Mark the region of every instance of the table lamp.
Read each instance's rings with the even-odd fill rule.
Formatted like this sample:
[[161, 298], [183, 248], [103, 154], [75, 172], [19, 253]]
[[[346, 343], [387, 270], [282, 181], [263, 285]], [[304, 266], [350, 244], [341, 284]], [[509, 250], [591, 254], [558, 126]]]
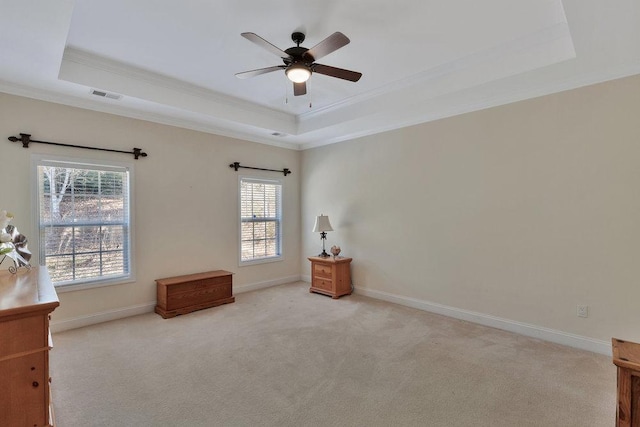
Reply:
[[315, 224], [312, 232], [320, 232], [322, 243], [322, 253], [317, 256], [324, 257], [329, 257], [329, 254], [325, 250], [326, 231], [334, 231], [330, 224], [328, 216], [322, 215], [316, 217]]

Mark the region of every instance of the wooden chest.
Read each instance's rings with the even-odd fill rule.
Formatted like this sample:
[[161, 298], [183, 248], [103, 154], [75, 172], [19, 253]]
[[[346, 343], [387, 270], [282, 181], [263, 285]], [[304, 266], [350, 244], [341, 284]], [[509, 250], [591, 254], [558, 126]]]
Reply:
[[228, 303], [232, 303], [236, 300], [232, 293], [232, 273], [223, 270], [214, 271], [167, 278], [157, 279], [157, 304], [155, 312], [166, 318]]

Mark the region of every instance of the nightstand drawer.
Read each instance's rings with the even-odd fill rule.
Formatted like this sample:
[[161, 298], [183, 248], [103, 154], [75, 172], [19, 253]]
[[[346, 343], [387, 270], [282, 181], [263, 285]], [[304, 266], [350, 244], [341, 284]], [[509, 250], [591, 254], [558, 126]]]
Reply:
[[332, 281], [330, 280], [318, 277], [314, 277], [313, 280], [313, 286], [316, 288], [323, 289], [329, 291], [333, 290]]
[[331, 278], [332, 271], [332, 267], [330, 265], [320, 264], [314, 264], [313, 275], [322, 277]]

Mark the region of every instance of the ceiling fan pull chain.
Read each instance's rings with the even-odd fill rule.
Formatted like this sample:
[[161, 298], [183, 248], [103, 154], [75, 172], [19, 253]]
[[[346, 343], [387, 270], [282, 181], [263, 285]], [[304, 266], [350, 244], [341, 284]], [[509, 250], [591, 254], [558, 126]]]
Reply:
[[285, 87], [285, 104], [288, 105], [288, 100], [289, 88], [289, 84], [287, 84], [283, 87]]

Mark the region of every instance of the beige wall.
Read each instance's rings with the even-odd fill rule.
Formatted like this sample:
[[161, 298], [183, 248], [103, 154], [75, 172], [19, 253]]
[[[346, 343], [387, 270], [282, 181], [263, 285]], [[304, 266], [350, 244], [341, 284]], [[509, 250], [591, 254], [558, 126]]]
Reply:
[[[59, 294], [62, 304], [53, 317], [56, 323], [155, 303], [155, 278], [212, 269], [225, 269], [235, 272], [234, 285], [240, 288], [309, 274], [307, 256], [319, 253], [321, 244], [317, 234], [311, 232], [315, 215], [328, 214], [336, 231], [328, 233], [327, 247], [338, 243], [346, 256], [353, 256], [353, 280], [357, 289], [450, 307], [603, 341], [615, 336], [640, 342], [640, 285], [640, 224], [640, 119], [640, 77], [634, 77], [300, 152], [7, 95], [0, 93], [0, 127], [2, 138], [28, 131], [33, 138], [127, 150], [137, 145], [147, 151], [150, 157], [135, 161], [135, 249], [137, 282]], [[285, 261], [248, 267], [237, 267], [237, 176], [227, 165], [232, 162], [292, 169], [294, 173], [284, 179]], [[14, 223], [26, 236], [35, 236], [31, 215], [30, 155], [40, 153], [68, 156], [128, 160], [128, 156], [33, 144], [28, 150], [6, 141], [0, 143], [0, 209], [10, 209], [16, 216]], [[576, 317], [576, 304], [587, 304], [591, 310], [587, 319]]]
[[[328, 233], [327, 247], [340, 244], [344, 255], [353, 257], [353, 279], [356, 289], [379, 291], [417, 301], [424, 301], [607, 342], [613, 336], [640, 342], [640, 77], [629, 78], [358, 139], [302, 152], [302, 211], [303, 250], [306, 256], [320, 252], [319, 236], [311, 232], [315, 215], [328, 214], [335, 231]], [[576, 317], [576, 304], [587, 304], [590, 310], [588, 319]], [[301, 258], [301, 271], [308, 271], [308, 260]]]
[[[170, 276], [224, 268], [234, 273], [234, 287], [250, 286], [289, 278], [298, 279], [300, 272], [299, 179], [300, 169], [299, 152], [213, 135], [13, 96], [0, 93], [0, 135], [4, 142], [0, 142], [0, 208], [14, 212], [13, 224], [35, 243], [36, 234], [31, 217], [31, 188], [30, 163], [32, 154], [43, 153], [65, 156], [133, 161], [133, 156], [35, 144], [28, 149], [7, 141], [7, 136], [30, 133], [34, 139], [125, 150], [140, 146], [148, 153], [148, 157], [135, 161], [135, 250], [136, 282], [59, 294], [61, 305], [54, 313], [54, 323], [156, 303], [154, 279]], [[284, 245], [284, 261], [251, 266], [238, 267], [238, 174], [283, 179]], [[254, 173], [247, 170], [234, 171], [227, 166], [236, 160], [246, 165], [279, 169], [288, 166], [294, 173], [286, 177], [270, 172]], [[37, 246], [31, 245], [32, 252], [37, 252]], [[6, 261], [0, 268], [8, 268]]]

